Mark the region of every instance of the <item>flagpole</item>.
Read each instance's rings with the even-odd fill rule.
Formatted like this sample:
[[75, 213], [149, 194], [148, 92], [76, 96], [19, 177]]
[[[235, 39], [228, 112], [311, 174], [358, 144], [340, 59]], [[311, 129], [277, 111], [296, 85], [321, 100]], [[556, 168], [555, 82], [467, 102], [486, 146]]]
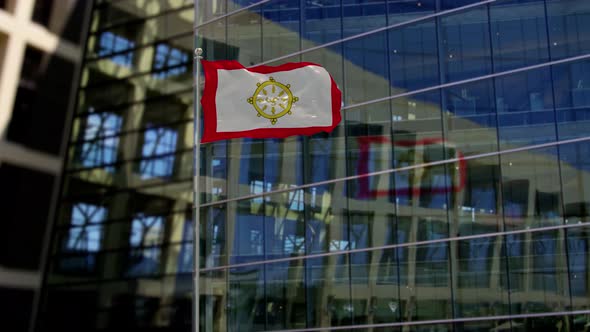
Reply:
[[195, 64], [195, 85], [194, 118], [193, 122], [194, 128], [194, 163], [193, 186], [193, 226], [194, 230], [193, 237], [193, 262], [194, 266], [193, 277], [193, 326], [194, 332], [199, 332], [199, 322], [200, 314], [199, 310], [200, 300], [200, 277], [199, 273], [200, 263], [200, 190], [199, 186], [200, 168], [200, 69], [203, 50], [197, 47], [194, 52]]

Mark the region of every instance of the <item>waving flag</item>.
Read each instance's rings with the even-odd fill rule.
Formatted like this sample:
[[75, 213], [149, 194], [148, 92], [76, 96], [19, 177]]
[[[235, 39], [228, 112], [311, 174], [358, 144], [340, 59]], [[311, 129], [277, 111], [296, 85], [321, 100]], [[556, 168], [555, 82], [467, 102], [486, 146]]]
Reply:
[[306, 62], [285, 64], [278, 66], [259, 66], [252, 68], [246, 68], [236, 61], [211, 61], [201, 60], [206, 78], [202, 101], [204, 120], [204, 131], [201, 142], [209, 142], [218, 140], [243, 137], [256, 138], [281, 138], [294, 135], [311, 135], [322, 131], [331, 132], [341, 120], [341, 92], [332, 78], [324, 68], [316, 64]]

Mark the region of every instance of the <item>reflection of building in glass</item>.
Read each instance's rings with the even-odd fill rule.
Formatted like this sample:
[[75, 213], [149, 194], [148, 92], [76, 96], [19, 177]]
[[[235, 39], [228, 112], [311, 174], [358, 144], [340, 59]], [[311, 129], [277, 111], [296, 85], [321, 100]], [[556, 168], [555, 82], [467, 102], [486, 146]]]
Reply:
[[[283, 139], [243, 139], [206, 144], [201, 147], [201, 331], [329, 330], [339, 327], [358, 331], [584, 331], [590, 323], [588, 234], [590, 150], [588, 131], [590, 64], [590, 5], [584, 0], [470, 1], [444, 0], [400, 1], [306, 0], [236, 1], [197, 1], [197, 40], [208, 60], [235, 59], [246, 65], [307, 61], [325, 65], [344, 92], [343, 122], [333, 133]], [[191, 322], [192, 194], [192, 83], [190, 60], [193, 47], [193, 3], [189, 1], [102, 1], [95, 2], [70, 149], [38, 328], [42, 330], [189, 330]], [[81, 218], [82, 211], [98, 211], [95, 217]], [[76, 237], [84, 236], [88, 243], [72, 246]], [[358, 175], [395, 169], [367, 177]]]
[[[74, 107], [72, 100], [77, 87], [77, 80], [83, 56], [82, 38], [86, 33], [91, 5], [88, 1], [74, 0], [63, 1], [43, 0], [0, 0], [0, 226], [0, 314], [2, 331], [29, 332], [35, 316], [42, 282], [51, 222], [54, 214], [53, 201], [58, 188], [68, 139], [64, 132], [68, 131], [68, 123]], [[76, 221], [71, 230], [71, 240], [63, 247], [73, 251], [85, 244], [95, 245], [99, 242], [93, 231], [85, 232], [77, 225], [84, 222], [80, 209], [72, 219]], [[89, 241], [81, 239], [87, 236]]]

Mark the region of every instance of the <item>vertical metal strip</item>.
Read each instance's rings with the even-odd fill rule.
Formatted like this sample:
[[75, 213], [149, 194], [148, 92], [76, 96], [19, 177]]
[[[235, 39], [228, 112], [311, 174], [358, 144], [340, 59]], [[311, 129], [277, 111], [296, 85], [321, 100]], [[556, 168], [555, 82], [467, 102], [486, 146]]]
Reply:
[[[202, 49], [197, 47], [195, 50], [195, 78], [194, 95], [195, 97], [193, 106], [194, 108], [194, 118], [193, 122], [194, 128], [194, 166], [193, 183], [194, 187], [193, 194], [193, 226], [194, 230], [193, 241], [194, 282], [193, 289], [193, 323], [195, 332], [199, 332], [199, 297], [200, 291], [199, 286], [200, 250], [200, 190], [199, 186], [200, 164], [200, 109], [199, 105], [200, 99], [200, 64]], [[197, 38], [195, 32], [195, 43], [197, 43]]]

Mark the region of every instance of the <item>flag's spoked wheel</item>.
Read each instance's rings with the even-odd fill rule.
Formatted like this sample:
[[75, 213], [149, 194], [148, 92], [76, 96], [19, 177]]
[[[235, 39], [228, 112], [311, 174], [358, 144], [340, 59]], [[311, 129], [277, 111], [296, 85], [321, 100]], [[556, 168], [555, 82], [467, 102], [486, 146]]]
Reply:
[[276, 124], [278, 119], [287, 114], [292, 114], [291, 110], [293, 103], [297, 102], [300, 98], [293, 96], [293, 95], [290, 89], [290, 84], [286, 84], [286, 85], [276, 81], [272, 76], [269, 80], [261, 83], [257, 83], [257, 88], [251, 97], [247, 98], [248, 103], [252, 104], [255, 109], [258, 113], [257, 116], [269, 119], [272, 125]]

